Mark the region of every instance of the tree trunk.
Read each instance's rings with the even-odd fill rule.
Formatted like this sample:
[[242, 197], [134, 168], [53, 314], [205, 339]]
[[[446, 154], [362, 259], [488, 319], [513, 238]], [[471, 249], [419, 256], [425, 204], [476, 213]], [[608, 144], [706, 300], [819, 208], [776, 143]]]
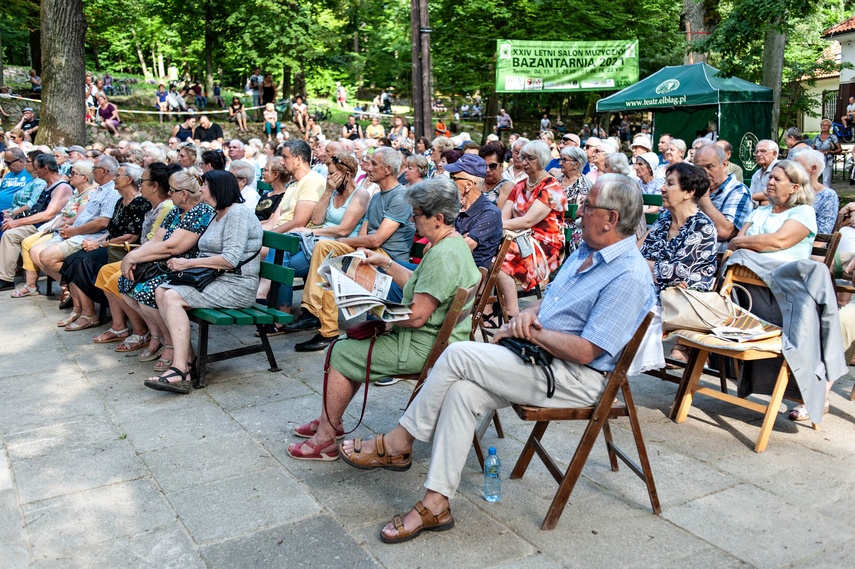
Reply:
[[32, 64], [31, 63], [32, 68], [36, 70], [37, 74], [41, 76], [42, 68], [42, 55], [41, 34], [41, 30], [30, 31], [30, 40]]
[[786, 42], [786, 35], [770, 29], [765, 35], [763, 53], [763, 74], [761, 84], [773, 90], [773, 102], [771, 128], [771, 135], [774, 139], [778, 139], [778, 129], [781, 103], [782, 75], [784, 60], [784, 50]]
[[146, 81], [149, 77], [149, 73], [145, 59], [136, 35], [135, 31], [132, 29], [131, 31], [134, 42], [135, 49], [138, 56], [141, 68]]
[[[152, 75], [156, 75], [157, 70], [157, 66], [156, 53], [155, 45], [154, 42], [151, 46], [152, 68], [151, 66], [152, 74]], [[154, 78], [157, 80], [157, 77]]]
[[84, 17], [82, 0], [41, 0], [41, 29], [44, 33], [44, 48], [42, 52], [42, 75], [43, 85], [40, 128], [37, 136], [39, 143], [51, 146], [85, 144], [86, 134], [84, 119], [86, 111], [84, 99], [81, 94], [80, 86], [84, 84], [85, 67], [84, 40], [87, 25]]
[[[683, 10], [681, 16], [683, 27], [686, 33], [686, 38], [687, 44], [705, 38], [710, 32], [706, 23], [707, 16], [705, 4], [703, 0], [683, 0]], [[709, 53], [700, 53], [688, 51], [684, 58], [684, 64], [690, 64], [702, 62], [706, 63], [709, 57]]]
[[205, 82], [206, 93], [211, 97], [213, 94], [213, 89], [214, 75], [212, 59], [212, 55], [214, 40], [211, 23], [212, 17], [212, 13], [211, 0], [205, 0], [205, 61], [206, 65]]
[[101, 71], [99, 58], [98, 55], [98, 50], [97, 46], [92, 46], [92, 50], [94, 61], [96, 72], [100, 72]]
[[4, 86], [4, 66], [2, 46], [2, 32], [0, 29], [0, 86]]
[[281, 91], [283, 99], [290, 99], [291, 95], [291, 91], [292, 71], [289, 65], [283, 65], [283, 74], [282, 87]]
[[162, 79], [166, 76], [164, 65], [164, 61], [162, 52], [159, 43], [157, 44], [158, 60], [158, 77]]

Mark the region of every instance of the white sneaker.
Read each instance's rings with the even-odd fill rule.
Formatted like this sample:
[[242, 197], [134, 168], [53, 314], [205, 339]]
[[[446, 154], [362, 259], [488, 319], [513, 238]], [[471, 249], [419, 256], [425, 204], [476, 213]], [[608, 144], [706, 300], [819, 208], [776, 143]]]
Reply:
[[405, 379], [394, 377], [387, 377], [377, 381], [372, 384], [380, 387], [390, 386], [394, 385], [404, 380]]

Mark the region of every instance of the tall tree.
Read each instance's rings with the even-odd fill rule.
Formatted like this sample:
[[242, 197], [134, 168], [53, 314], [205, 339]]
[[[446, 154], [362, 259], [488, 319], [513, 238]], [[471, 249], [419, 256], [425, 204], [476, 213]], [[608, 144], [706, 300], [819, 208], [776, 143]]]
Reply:
[[49, 146], [79, 144], [85, 142], [85, 128], [84, 117], [86, 112], [82, 89], [85, 77], [84, 38], [86, 29], [82, 0], [41, 0], [41, 25], [43, 46], [42, 55], [42, 97], [41, 120], [38, 136], [41, 143]]

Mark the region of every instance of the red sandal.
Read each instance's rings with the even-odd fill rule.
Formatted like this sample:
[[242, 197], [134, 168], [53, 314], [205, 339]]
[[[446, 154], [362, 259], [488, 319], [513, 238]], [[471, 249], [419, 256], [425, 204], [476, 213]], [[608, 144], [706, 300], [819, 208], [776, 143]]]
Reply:
[[328, 461], [329, 462], [339, 460], [339, 454], [338, 447], [335, 440], [324, 443], [313, 444], [308, 440], [295, 444], [289, 445], [288, 450], [288, 454], [293, 458], [299, 460]]

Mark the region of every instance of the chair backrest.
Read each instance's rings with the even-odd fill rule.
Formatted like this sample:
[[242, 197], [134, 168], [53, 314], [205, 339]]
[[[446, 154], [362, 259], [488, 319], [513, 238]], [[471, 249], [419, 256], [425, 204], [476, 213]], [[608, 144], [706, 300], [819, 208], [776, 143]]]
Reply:
[[619, 382], [623, 381], [645, 336], [649, 325], [653, 317], [653, 312], [648, 312], [645, 316], [630, 340], [624, 348], [620, 358], [614, 369], [609, 375], [610, 381], [613, 379]]
[[816, 234], [811, 254], [811, 258], [826, 265], [831, 271], [833, 268], [835, 254], [840, 242], [841, 234], [837, 231], [831, 234]]
[[268, 300], [275, 300], [278, 296], [280, 283], [293, 283], [294, 275], [294, 270], [289, 267], [282, 267], [285, 252], [294, 254], [300, 250], [300, 239], [295, 236], [282, 234], [270, 231], [264, 231], [262, 245], [274, 251], [274, 262], [270, 263], [262, 259], [260, 270], [260, 277], [271, 281], [271, 286], [268, 295]]
[[[513, 240], [510, 236], [505, 235], [499, 247], [498, 251], [489, 271], [481, 268], [482, 274], [482, 280], [479, 291], [476, 295], [472, 311], [472, 327], [470, 339], [474, 340], [474, 334], [480, 327], [483, 320], [483, 313], [493, 296], [493, 291], [496, 287], [498, 276], [505, 258]], [[486, 270], [486, 278], [483, 277]]]
[[[660, 192], [659, 194], [642, 194], [643, 202], [644, 206], [662, 206], [662, 196]], [[660, 214], [657, 212], [655, 213], [645, 213], [645, 220], [647, 225], [653, 225], [658, 219]]]
[[847, 212], [841, 212], [838, 216], [834, 225], [833, 232], [839, 232], [840, 228], [850, 222], [850, 214]]
[[467, 289], [460, 287], [453, 298], [442, 327], [440, 329], [411, 396], [410, 401], [416, 396], [429, 372], [449, 343], [451, 335], [455, 327], [464, 321], [471, 313], [474, 306], [474, 299], [481, 283], [480, 282]]

